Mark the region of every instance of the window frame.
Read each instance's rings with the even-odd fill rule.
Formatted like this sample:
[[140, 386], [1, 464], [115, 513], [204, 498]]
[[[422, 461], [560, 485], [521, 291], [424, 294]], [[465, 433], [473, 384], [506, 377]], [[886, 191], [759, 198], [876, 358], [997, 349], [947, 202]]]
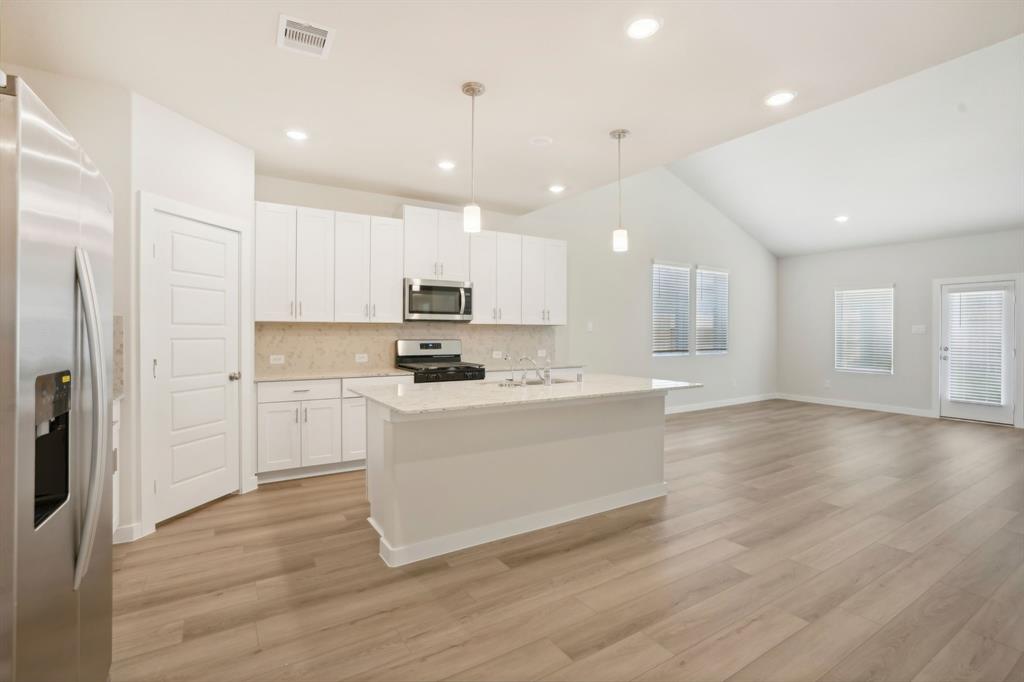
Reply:
[[[693, 289], [695, 266], [691, 264], [657, 259], [651, 259], [648, 281], [650, 289], [649, 322], [650, 338], [649, 348], [652, 358], [685, 357], [693, 354], [692, 346], [694, 342], [693, 329], [694, 300]], [[687, 330], [687, 349], [683, 351], [654, 351], [654, 270], [655, 266], [664, 266], [687, 270]]]
[[[836, 287], [833, 290], [833, 311], [832, 320], [833, 342], [833, 371], [845, 374], [852, 374], [882, 376], [893, 376], [895, 372], [895, 342], [896, 338], [895, 329], [896, 303], [895, 296], [896, 288], [895, 284], [886, 284], [888, 285]], [[838, 331], [836, 321], [836, 298], [839, 293], [848, 292], [881, 291], [882, 290], [891, 291], [890, 338], [889, 370], [881, 369], [842, 367], [838, 367]]]

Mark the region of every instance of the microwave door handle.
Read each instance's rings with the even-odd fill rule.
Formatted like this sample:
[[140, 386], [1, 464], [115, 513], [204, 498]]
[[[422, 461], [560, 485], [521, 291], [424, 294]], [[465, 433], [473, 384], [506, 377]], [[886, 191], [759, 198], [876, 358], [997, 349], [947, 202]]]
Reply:
[[90, 367], [92, 371], [91, 383], [92, 403], [91, 474], [74, 575], [74, 589], [78, 590], [89, 566], [99, 520], [106, 467], [105, 442], [107, 417], [106, 412], [106, 398], [105, 373], [102, 365], [104, 357], [101, 342], [101, 331], [95, 285], [88, 254], [80, 247], [76, 247], [76, 267], [79, 290], [82, 298], [86, 334], [88, 342]]
[[465, 315], [466, 301], [466, 293], [464, 287], [460, 287], [459, 292], [460, 290], [460, 315]]

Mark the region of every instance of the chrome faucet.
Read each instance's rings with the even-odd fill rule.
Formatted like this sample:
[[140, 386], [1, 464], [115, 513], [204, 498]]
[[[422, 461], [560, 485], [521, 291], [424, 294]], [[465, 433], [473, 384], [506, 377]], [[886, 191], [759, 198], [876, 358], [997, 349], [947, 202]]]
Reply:
[[[546, 385], [551, 385], [550, 375], [550, 371], [548, 371], [544, 374], [542, 374], [540, 368], [534, 359], [528, 356], [524, 356], [519, 359], [520, 363], [526, 360], [532, 364], [535, 372], [539, 380]], [[519, 383], [521, 386], [526, 384], [526, 377], [529, 371], [528, 367], [523, 369], [523, 373]]]

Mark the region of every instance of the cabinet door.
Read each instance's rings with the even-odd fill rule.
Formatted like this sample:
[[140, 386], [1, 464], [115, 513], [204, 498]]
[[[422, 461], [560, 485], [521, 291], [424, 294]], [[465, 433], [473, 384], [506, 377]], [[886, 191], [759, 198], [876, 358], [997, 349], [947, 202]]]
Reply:
[[409, 206], [404, 206], [404, 276], [409, 278], [432, 279], [439, 279], [439, 267], [437, 254], [438, 210]]
[[545, 246], [545, 299], [547, 311], [546, 323], [552, 325], [567, 325], [567, 246], [564, 241], [548, 240]]
[[256, 321], [289, 321], [295, 319], [296, 255], [296, 207], [258, 202], [255, 208], [255, 260], [254, 312]]
[[366, 458], [366, 403], [364, 398], [350, 398], [343, 400], [342, 413], [343, 448], [342, 461], [362, 460]]
[[301, 404], [302, 415], [301, 434], [301, 466], [312, 466], [340, 462], [342, 458], [341, 400], [337, 399], [304, 401]]
[[258, 439], [257, 446], [258, 462], [257, 471], [262, 472], [293, 468], [301, 465], [300, 402], [280, 402], [258, 404]]
[[535, 237], [523, 236], [522, 261], [522, 320], [524, 324], [546, 324], [545, 287], [545, 245], [547, 240]]
[[391, 218], [373, 217], [371, 221], [370, 240], [370, 270], [371, 274], [370, 295], [370, 313], [372, 322], [385, 323], [402, 323], [403, 316], [403, 221]]
[[446, 211], [438, 211], [437, 247], [438, 259], [440, 266], [439, 278], [444, 280], [463, 281], [469, 280], [469, 264], [470, 260], [469, 249], [469, 235], [464, 231], [462, 214]]
[[[297, 319], [303, 321], [329, 322], [334, 320], [334, 212], [307, 208], [297, 208], [296, 283]], [[257, 270], [257, 280], [263, 273]]]
[[472, 324], [497, 324], [497, 312], [496, 267], [498, 234], [494, 232], [484, 231], [470, 235], [470, 279], [473, 283], [473, 315]]
[[521, 235], [506, 233], [497, 233], [496, 264], [495, 270], [496, 280], [496, 306], [498, 310], [498, 323], [503, 324], [522, 324], [522, 247], [523, 239]]
[[369, 322], [370, 280], [370, 239], [371, 221], [369, 216], [349, 213], [337, 212], [335, 216], [335, 283], [334, 322]]

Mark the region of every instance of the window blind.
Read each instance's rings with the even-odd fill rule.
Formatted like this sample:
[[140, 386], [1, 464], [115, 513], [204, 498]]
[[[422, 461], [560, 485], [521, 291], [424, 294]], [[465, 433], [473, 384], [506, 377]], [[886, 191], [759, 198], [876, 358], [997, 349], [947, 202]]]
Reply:
[[881, 373], [893, 373], [893, 310], [894, 288], [880, 288], [879, 289], [835, 290], [835, 370]]
[[698, 269], [696, 275], [697, 298], [696, 303], [696, 349], [698, 353], [726, 352], [728, 347], [729, 297], [729, 284], [728, 273], [720, 271]]
[[657, 354], [686, 353], [689, 349], [690, 268], [656, 263], [652, 267], [652, 353]]
[[947, 294], [945, 315], [948, 333], [948, 400], [999, 406], [1005, 404], [1004, 386], [1005, 330], [1006, 290], [1001, 290], [954, 292]]

